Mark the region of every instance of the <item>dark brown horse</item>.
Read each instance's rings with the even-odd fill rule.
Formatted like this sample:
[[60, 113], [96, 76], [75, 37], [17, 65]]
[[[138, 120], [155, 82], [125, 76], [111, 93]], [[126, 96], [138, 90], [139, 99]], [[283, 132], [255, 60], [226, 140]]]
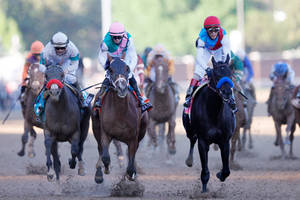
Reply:
[[39, 121], [36, 120], [36, 116], [34, 112], [34, 102], [36, 98], [41, 90], [44, 84], [44, 73], [40, 71], [39, 66], [41, 66], [37, 63], [33, 64], [29, 67], [29, 76], [30, 74], [29, 82], [28, 86], [24, 95], [24, 102], [21, 102], [22, 113], [24, 118], [24, 132], [22, 136], [22, 148], [18, 153], [19, 156], [24, 156], [26, 143], [28, 142], [28, 134], [30, 131], [30, 141], [28, 147], [28, 156], [30, 157], [34, 157], [35, 153], [33, 148], [35, 139], [37, 135], [33, 127], [33, 126], [41, 128], [43, 128], [43, 124]]
[[[109, 174], [110, 157], [109, 152], [109, 146], [112, 140], [115, 139], [125, 143], [128, 147], [128, 156], [127, 177], [131, 180], [135, 180], [136, 176], [135, 156], [140, 142], [143, 138], [146, 131], [148, 120], [148, 111], [142, 114], [136, 97], [130, 92], [128, 92], [128, 78], [130, 71], [129, 67], [120, 58], [114, 58], [111, 62], [108, 72], [110, 77], [111, 87], [103, 98], [103, 103], [99, 115], [92, 115], [92, 122], [93, 132], [98, 144], [99, 159], [96, 165], [95, 182], [98, 183], [103, 183], [103, 175], [101, 166], [101, 162], [103, 162], [105, 168], [104, 173]], [[99, 92], [96, 97], [99, 95]]]
[[[276, 131], [276, 135], [275, 146], [280, 145], [281, 153], [282, 151], [281, 157], [285, 157], [286, 155], [284, 148], [284, 144], [290, 144], [290, 150], [289, 154], [292, 158], [293, 154], [293, 149], [292, 151], [294, 135], [295, 127], [295, 115], [294, 110], [291, 103], [292, 92], [293, 90], [293, 86], [283, 79], [279, 77], [274, 84], [273, 89], [272, 87], [273, 93], [272, 97], [269, 102], [270, 104], [270, 113], [273, 119], [275, 125]], [[286, 131], [286, 138], [285, 142], [283, 141], [281, 131], [281, 126], [285, 124], [287, 124]]]
[[[88, 133], [89, 125], [89, 120], [91, 112], [90, 107], [81, 110], [79, 99], [72, 88], [68, 86], [64, 83], [64, 70], [59, 66], [49, 66], [46, 71], [45, 74], [49, 96], [45, 103], [45, 118], [44, 127], [45, 143], [47, 160], [46, 164], [48, 168], [47, 179], [52, 182], [56, 174], [57, 183], [59, 183], [59, 178], [61, 167], [58, 152], [58, 142], [71, 142], [71, 153], [72, 157], [69, 161], [69, 165], [72, 170], [76, 167], [76, 157], [78, 160], [79, 164], [78, 175], [84, 175], [84, 163], [82, 159], [83, 145]], [[53, 158], [53, 168], [52, 165], [51, 154]]]
[[155, 74], [155, 80], [153, 83], [149, 83], [146, 90], [147, 91], [146, 96], [149, 98], [153, 105], [153, 109], [149, 113], [150, 120], [147, 130], [153, 145], [156, 147], [157, 145], [157, 134], [155, 129], [155, 125], [168, 123], [168, 131], [167, 138], [168, 152], [171, 154], [175, 154], [176, 152], [175, 142], [176, 110], [178, 103], [176, 99], [176, 95], [174, 87], [168, 79], [168, 60], [160, 55], [156, 55], [153, 61], [152, 68], [154, 68]]

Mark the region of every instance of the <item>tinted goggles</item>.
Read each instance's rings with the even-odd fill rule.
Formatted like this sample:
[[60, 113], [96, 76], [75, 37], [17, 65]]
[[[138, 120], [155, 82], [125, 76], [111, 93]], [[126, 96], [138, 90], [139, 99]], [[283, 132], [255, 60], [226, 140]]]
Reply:
[[212, 28], [208, 28], [207, 31], [207, 32], [212, 33], [213, 32], [217, 33], [221, 30], [220, 29], [219, 27], [210, 27]]
[[122, 36], [112, 36], [112, 39], [117, 40], [123, 39], [122, 38]]
[[65, 47], [55, 47], [55, 50], [65, 50], [67, 48]]

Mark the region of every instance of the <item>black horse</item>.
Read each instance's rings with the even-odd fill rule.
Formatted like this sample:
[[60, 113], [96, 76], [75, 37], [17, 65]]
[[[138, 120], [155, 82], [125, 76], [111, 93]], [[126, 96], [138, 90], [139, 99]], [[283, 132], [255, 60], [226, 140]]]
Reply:
[[186, 161], [187, 166], [191, 167], [193, 163], [193, 149], [196, 142], [198, 139], [198, 148], [200, 156], [202, 168], [201, 174], [202, 188], [202, 192], [207, 192], [207, 185], [210, 175], [208, 167], [208, 153], [210, 144], [214, 143], [219, 145], [221, 152], [223, 167], [221, 171], [217, 173], [217, 177], [223, 182], [230, 174], [229, 164], [230, 138], [232, 137], [235, 126], [235, 117], [230, 107], [229, 103], [231, 103], [233, 96], [232, 90], [233, 84], [230, 78], [232, 73], [228, 66], [229, 60], [229, 54], [225, 62], [216, 62], [214, 58], [212, 58], [213, 68], [209, 76], [209, 81], [208, 85], [201, 88], [194, 97], [191, 112], [190, 119], [187, 114], [183, 113], [183, 124], [190, 142], [190, 149], [188, 157]]
[[[88, 133], [89, 125], [89, 120], [91, 112], [90, 107], [83, 110], [85, 111], [81, 113], [79, 99], [71, 88], [64, 83], [64, 74], [63, 69], [59, 66], [49, 66], [45, 73], [46, 82], [49, 96], [45, 104], [45, 119], [44, 128], [45, 142], [47, 161], [48, 172], [47, 175], [48, 180], [51, 181], [54, 179], [54, 172], [55, 172], [57, 182], [59, 183], [59, 177], [61, 166], [58, 153], [57, 142], [64, 142], [69, 141], [71, 144], [71, 153], [72, 157], [69, 161], [69, 165], [71, 169], [75, 169], [77, 156], [79, 163], [78, 175], [84, 175], [84, 170], [82, 158], [83, 149], [83, 145]], [[52, 154], [54, 162], [54, 171], [53, 171], [52, 165], [51, 154]]]

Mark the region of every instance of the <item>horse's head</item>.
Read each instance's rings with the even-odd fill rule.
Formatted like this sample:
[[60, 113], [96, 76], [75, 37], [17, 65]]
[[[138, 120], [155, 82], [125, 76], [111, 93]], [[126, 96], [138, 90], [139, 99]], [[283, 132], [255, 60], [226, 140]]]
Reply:
[[291, 88], [290, 86], [285, 80], [281, 79], [277, 79], [274, 85], [274, 94], [275, 98], [276, 106], [279, 110], [283, 110], [286, 109], [287, 103], [288, 103], [291, 96]]
[[232, 72], [230, 68], [229, 67], [229, 62], [230, 58], [228, 54], [225, 62], [216, 62], [214, 58], [215, 57], [212, 57], [212, 61], [213, 67], [210, 78], [210, 85], [215, 88], [225, 102], [229, 101], [233, 94], [232, 91], [232, 89], [234, 85], [231, 79], [232, 75]]
[[54, 100], [58, 100], [61, 92], [61, 90], [63, 87], [64, 77], [64, 73], [63, 69], [59, 66], [48, 66], [45, 73], [45, 77], [47, 84], [46, 86], [49, 91], [50, 97], [54, 99]]
[[124, 61], [119, 58], [112, 58], [114, 59], [110, 59], [110, 66], [108, 70], [111, 81], [114, 89], [119, 97], [123, 98], [127, 95], [128, 89], [128, 79], [130, 71], [130, 69], [126, 64]]
[[30, 88], [33, 93], [37, 95], [42, 88], [44, 84], [44, 73], [41, 71], [40, 70], [39, 66], [41, 66], [37, 63], [35, 63], [31, 65], [29, 69], [30, 69], [29, 72], [30, 76], [29, 83]]
[[168, 76], [168, 60], [166, 59], [161, 55], [156, 55], [153, 60], [152, 64], [152, 68], [153, 66], [155, 70], [155, 83], [157, 91], [163, 94], [167, 84]]

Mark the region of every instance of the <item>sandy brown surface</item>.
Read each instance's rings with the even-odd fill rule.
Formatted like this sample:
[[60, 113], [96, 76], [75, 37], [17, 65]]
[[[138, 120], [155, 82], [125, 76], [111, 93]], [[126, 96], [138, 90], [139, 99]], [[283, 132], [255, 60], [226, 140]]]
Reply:
[[[137, 176], [139, 181], [145, 188], [144, 197], [129, 199], [188, 199], [192, 197], [200, 199], [300, 199], [300, 160], [270, 159], [281, 154], [279, 148], [273, 145], [275, 138], [275, 131], [272, 119], [266, 116], [266, 107], [263, 103], [268, 95], [266, 90], [259, 90], [258, 96], [259, 103], [255, 110], [255, 115], [252, 128], [254, 144], [254, 149], [237, 154], [237, 162], [242, 166], [243, 170], [236, 171], [232, 170], [228, 179], [222, 184], [215, 176], [221, 167], [220, 153], [210, 148], [209, 159], [210, 178], [208, 186], [209, 192], [203, 195], [198, 193], [202, 188], [199, 180], [201, 168], [198, 151], [195, 147], [194, 160], [194, 165], [191, 169], [185, 166], [185, 161], [189, 147], [189, 142], [185, 135], [180, 116], [183, 107], [179, 107], [176, 131], [176, 142], [177, 152], [175, 156], [167, 157], [165, 148], [154, 151], [147, 146], [148, 137], [145, 137], [137, 154], [137, 161], [143, 172]], [[83, 157], [86, 164], [86, 176], [82, 177], [77, 175], [77, 170], [71, 170], [68, 166], [68, 159], [70, 155], [70, 146], [67, 142], [59, 145], [60, 158], [62, 165], [61, 185], [63, 193], [59, 196], [53, 196], [55, 189], [55, 183], [47, 181], [46, 175], [30, 174], [36, 167], [40, 173], [46, 162], [42, 131], [38, 129], [39, 134], [35, 143], [36, 157], [32, 159], [25, 156], [21, 158], [17, 154], [21, 146], [21, 135], [23, 128], [23, 122], [20, 111], [15, 111], [5, 125], [0, 124], [0, 199], [18, 199], [22, 200], [33, 199], [49, 200], [58, 199], [83, 200], [106, 199], [118, 199], [109, 196], [114, 183], [118, 182], [126, 168], [120, 169], [117, 163], [114, 146], [112, 144], [110, 151], [112, 161], [111, 174], [104, 176], [104, 183], [97, 185], [94, 181], [95, 165], [98, 158], [96, 143], [91, 131], [86, 141]], [[300, 132], [297, 126], [294, 143], [294, 153], [296, 157], [300, 158]], [[4, 118], [3, 112], [0, 117]], [[123, 148], [125, 153], [125, 144]]]

